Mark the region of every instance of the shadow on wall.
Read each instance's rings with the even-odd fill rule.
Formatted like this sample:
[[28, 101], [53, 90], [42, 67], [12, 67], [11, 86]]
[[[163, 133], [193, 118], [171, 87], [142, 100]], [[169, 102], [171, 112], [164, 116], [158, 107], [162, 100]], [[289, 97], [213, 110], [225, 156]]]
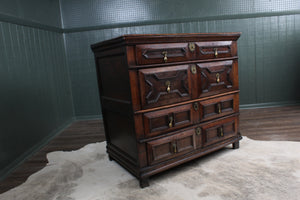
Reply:
[[45, 137], [45, 133], [49, 133], [53, 126], [49, 116], [46, 115], [51, 109], [51, 103], [46, 94], [45, 94], [42, 106], [37, 99], [38, 91], [23, 83], [18, 85], [13, 81], [9, 81], [7, 76], [6, 79], [1, 79], [0, 88], [1, 93], [0, 106], [0, 119], [1, 123], [0, 130], [0, 178], [9, 170], [17, 164], [28, 155], [39, 142]]

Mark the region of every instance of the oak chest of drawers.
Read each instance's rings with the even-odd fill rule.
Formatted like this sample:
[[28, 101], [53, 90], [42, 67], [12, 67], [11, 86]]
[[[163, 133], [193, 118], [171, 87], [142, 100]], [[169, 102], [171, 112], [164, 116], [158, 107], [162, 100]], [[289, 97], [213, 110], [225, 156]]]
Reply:
[[149, 186], [148, 180], [150, 176], [232, 144], [234, 148], [238, 148], [241, 137], [239, 130], [239, 93], [237, 43], [240, 33], [218, 33], [215, 34], [127, 35], [92, 45], [96, 64], [100, 98], [107, 142], [107, 151], [110, 159], [116, 161], [139, 179], [141, 187]]

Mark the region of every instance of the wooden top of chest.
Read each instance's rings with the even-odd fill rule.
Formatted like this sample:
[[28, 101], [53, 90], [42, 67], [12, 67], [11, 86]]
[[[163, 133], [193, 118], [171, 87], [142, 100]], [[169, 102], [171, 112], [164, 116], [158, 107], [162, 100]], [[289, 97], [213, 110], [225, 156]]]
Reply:
[[173, 34], [137, 34], [123, 35], [119, 37], [104, 41], [91, 45], [91, 47], [93, 51], [97, 49], [98, 50], [104, 49], [108, 47], [115, 46], [115, 47], [119, 46], [130, 45], [143, 44], [164, 43], [168, 43], [189, 42], [212, 41], [235, 41], [240, 37], [241, 33], [239, 32], [231, 32], [229, 33], [195, 33]]

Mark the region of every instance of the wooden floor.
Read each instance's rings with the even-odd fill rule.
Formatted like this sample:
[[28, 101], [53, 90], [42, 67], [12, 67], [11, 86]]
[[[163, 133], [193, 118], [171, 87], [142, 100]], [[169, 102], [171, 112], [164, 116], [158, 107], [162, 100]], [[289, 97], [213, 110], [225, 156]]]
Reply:
[[268, 140], [291, 141], [300, 141], [300, 106], [288, 106], [284, 107], [274, 107], [270, 108], [250, 109], [240, 111], [240, 130], [242, 135], [257, 140]]
[[[58, 136], [37, 153], [16, 169], [13, 173], [0, 183], [0, 194], [23, 183], [32, 174], [43, 168], [47, 163], [46, 154], [53, 151], [70, 151], [79, 149], [87, 144], [106, 140], [105, 139], [102, 120], [89, 120], [87, 121], [79, 121], [75, 122]], [[295, 141], [300, 141], [300, 106], [288, 106], [286, 107], [282, 107], [241, 110], [240, 121], [240, 130], [242, 135], [257, 140], [272, 140]]]

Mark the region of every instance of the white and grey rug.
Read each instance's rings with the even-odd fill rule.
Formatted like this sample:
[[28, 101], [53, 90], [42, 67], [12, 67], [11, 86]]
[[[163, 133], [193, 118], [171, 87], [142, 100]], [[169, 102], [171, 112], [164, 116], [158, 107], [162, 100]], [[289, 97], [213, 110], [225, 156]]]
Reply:
[[300, 142], [256, 141], [244, 137], [240, 145], [240, 149], [234, 150], [227, 148], [150, 178], [150, 187], [140, 189], [138, 181], [114, 161], [109, 161], [105, 151], [105, 143], [90, 144], [77, 151], [67, 152], [53, 152], [47, 155], [49, 162], [45, 168], [29, 177], [27, 181], [20, 186], [0, 195], [0, 200], [153, 200], [240, 200], [280, 200], [284, 199], [295, 200], [300, 200]]

